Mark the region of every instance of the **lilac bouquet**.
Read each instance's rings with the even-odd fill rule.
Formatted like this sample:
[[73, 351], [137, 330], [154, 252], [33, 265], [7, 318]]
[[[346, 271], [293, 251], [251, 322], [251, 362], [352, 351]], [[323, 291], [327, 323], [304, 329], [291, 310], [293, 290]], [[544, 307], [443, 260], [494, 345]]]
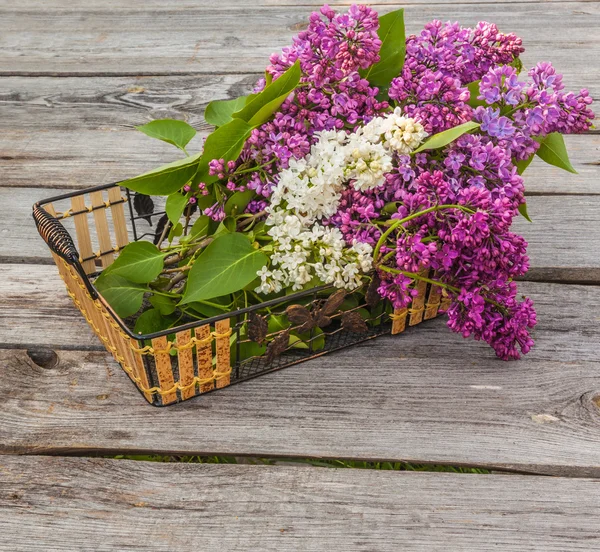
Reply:
[[[586, 132], [593, 118], [588, 91], [565, 92], [562, 80], [550, 63], [540, 63], [523, 75], [519, 58], [524, 49], [517, 35], [501, 33], [494, 24], [482, 22], [473, 28], [433, 20], [417, 35], [405, 37], [402, 9], [380, 17], [369, 6], [351, 6], [347, 13], [337, 13], [326, 5], [310, 16], [308, 28], [295, 37], [291, 46], [272, 56], [264, 77], [249, 96], [209, 104], [204, 117], [217, 128], [207, 139], [202, 153], [188, 156], [185, 147], [196, 131], [181, 121], [152, 121], [139, 130], [179, 147], [187, 157], [123, 183], [144, 199], [145, 195], [166, 195], [166, 215], [160, 223], [154, 244], [139, 242], [130, 244], [96, 284], [122, 317], [138, 312], [146, 295], [153, 307], [140, 315], [135, 330], [150, 331], [171, 327], [184, 318], [200, 318], [325, 284], [359, 293], [373, 289], [397, 311], [410, 305], [419, 282], [429, 282], [449, 299], [448, 325], [453, 331], [487, 342], [501, 359], [517, 359], [532, 348], [530, 332], [537, 320], [531, 299], [518, 298], [514, 279], [528, 271], [527, 242], [509, 229], [515, 216], [527, 216], [522, 175], [534, 156], [573, 173], [561, 134]], [[132, 281], [142, 288], [134, 299], [123, 300], [123, 287]]]

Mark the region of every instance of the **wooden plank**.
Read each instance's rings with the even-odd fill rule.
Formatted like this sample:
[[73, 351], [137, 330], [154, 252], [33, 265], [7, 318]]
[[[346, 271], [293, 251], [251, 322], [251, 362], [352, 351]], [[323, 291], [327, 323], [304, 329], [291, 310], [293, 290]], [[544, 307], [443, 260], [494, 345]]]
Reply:
[[[257, 75], [230, 75], [210, 76], [202, 75], [197, 77], [182, 76], [164, 77], [92, 77], [70, 78], [46, 77], [8, 77], [0, 79], [0, 98], [4, 114], [0, 122], [0, 169], [3, 175], [1, 186], [16, 186], [52, 188], [82, 188], [102, 182], [111, 182], [135, 176], [174, 159], [179, 155], [172, 146], [149, 138], [132, 128], [155, 118], [173, 117], [185, 120], [198, 129], [199, 133], [189, 146], [189, 152], [198, 151], [210, 129], [201, 115], [211, 99], [225, 99], [242, 95], [250, 91]], [[572, 176], [537, 159], [527, 172], [527, 189], [532, 192], [600, 194], [600, 133], [565, 137], [573, 165], [580, 174]]]
[[[591, 282], [600, 282], [600, 257], [597, 253], [600, 249], [600, 196], [541, 196], [528, 198], [529, 211], [534, 223], [529, 223], [521, 217], [515, 218], [514, 231], [523, 234], [529, 243], [528, 253], [531, 259], [531, 269], [526, 278], [560, 281]], [[0, 188], [0, 218], [4, 223], [0, 231], [0, 257], [6, 261], [31, 262], [50, 259], [47, 247], [39, 236], [31, 219], [31, 203], [64, 190], [37, 190], [21, 188]], [[140, 227], [145, 231], [153, 231], [144, 221], [140, 221]], [[565, 174], [565, 181], [575, 180], [578, 176]], [[72, 221], [66, 219], [65, 224], [69, 229]]]
[[[286, 456], [400, 460], [467, 465], [550, 474], [600, 476], [600, 375], [597, 345], [600, 341], [600, 287], [549, 284], [521, 283], [520, 290], [534, 299], [540, 323], [535, 333], [536, 348], [520, 362], [498, 362], [487, 345], [463, 339], [446, 328], [442, 319], [426, 322], [395, 337], [385, 337], [176, 405], [157, 410], [148, 405], [111, 357], [104, 352], [65, 350], [79, 316], [71, 309], [54, 309], [55, 297], [39, 292], [38, 305], [19, 318], [17, 304], [0, 297], [1, 336], [12, 323], [11, 340], [21, 339], [20, 346], [45, 345], [56, 351], [60, 362], [53, 368], [38, 367], [23, 350], [0, 350], [2, 408], [0, 412], [0, 453], [138, 452]], [[40, 311], [54, 323], [37, 323], [35, 336], [29, 332], [30, 321]], [[123, 419], [135, 420], [135, 427], [123, 426]]]
[[[185, 13], [191, 10], [199, 10], [213, 6], [191, 0], [174, 2], [170, 0], [148, 0], [142, 4], [132, 3], [122, 0], [103, 0], [101, 4], [90, 5], [86, 0], [75, 0], [71, 2], [64, 0], [45, 0], [43, 8], [45, 12], [97, 12], [101, 11], [133, 13], [143, 11], [174, 13]], [[323, 4], [323, 0], [227, 0], [219, 3], [219, 8], [235, 10], [246, 7], [266, 7], [301, 6], [309, 10], [318, 10]], [[39, 11], [40, 7], [36, 0], [26, 0], [17, 4], [0, 5], [0, 13], [14, 13]], [[433, 2], [425, 0], [406, 0], [401, 4], [408, 5], [432, 4], [436, 5], [451, 4], [457, 0], [437, 0]], [[376, 0], [368, 4], [378, 9], [395, 8], [398, 4], [398, 0]], [[344, 9], [353, 4], [367, 3], [354, 0], [330, 0], [327, 4], [337, 9]], [[461, 0], [459, 4], [494, 4], [496, 0]], [[529, 0], [533, 2], [558, 2], [563, 3], [577, 0]], [[504, 3], [522, 3], [524, 0], [504, 0]]]
[[[2, 29], [0, 47], [0, 70], [6, 74], [68, 74], [76, 72], [90, 74], [154, 74], [262, 71], [271, 53], [288, 44], [292, 35], [305, 26], [310, 10], [309, 6], [295, 7], [287, 6], [256, 8], [233, 7], [215, 8], [213, 3], [180, 11], [168, 11], [160, 18], [154, 10], [128, 12], [127, 18], [117, 11], [46, 11], [37, 7], [25, 12], [6, 11], [2, 16]], [[508, 11], [502, 3], [486, 4], [421, 5], [407, 11], [407, 32], [417, 32], [425, 22], [434, 18], [457, 20], [466, 25], [471, 25], [482, 19], [497, 22], [501, 28], [524, 36], [527, 50], [526, 63], [546, 58], [549, 51], [557, 67], [566, 73], [568, 82], [576, 86], [598, 86], [600, 68], [585, 61], [597, 57], [600, 44], [584, 37], [595, 37], [600, 9], [597, 3], [583, 2], [559, 3], [513, 3]], [[389, 5], [381, 13], [396, 6]]]
[[597, 550], [599, 545], [600, 481], [593, 479], [571, 479], [522, 476], [471, 475], [291, 467], [140, 462], [91, 458], [7, 457], [0, 459], [0, 526], [11, 539], [3, 539], [0, 550], [7, 552], [61, 550], [145, 550], [296, 551], [341, 550], [345, 552], [463, 550], [518, 552], [526, 551], [560, 552]]

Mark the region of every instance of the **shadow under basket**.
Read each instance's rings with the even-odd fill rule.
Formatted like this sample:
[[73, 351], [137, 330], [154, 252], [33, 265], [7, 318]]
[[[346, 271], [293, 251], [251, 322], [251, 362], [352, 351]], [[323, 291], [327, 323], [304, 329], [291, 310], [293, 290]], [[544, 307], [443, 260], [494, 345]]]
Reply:
[[[137, 196], [115, 183], [50, 198], [34, 204], [33, 214], [39, 233], [49, 246], [68, 293], [102, 343], [129, 376], [149, 403], [158, 406], [169, 405], [283, 368], [381, 335], [402, 333], [406, 328], [432, 318], [447, 307], [447, 301], [439, 287], [420, 281], [417, 285], [418, 292], [409, 308], [394, 311], [386, 300], [367, 305], [362, 293], [347, 294], [343, 306], [330, 313], [328, 300], [335, 291], [330, 285], [316, 288], [201, 320], [191, 319], [186, 323], [154, 334], [140, 335], [134, 333], [129, 324], [118, 316], [94, 286], [94, 281], [104, 268], [110, 266], [123, 248], [131, 241], [154, 239], [164, 211], [153, 206], [163, 199]], [[291, 322], [290, 310], [302, 313], [306, 320]]]

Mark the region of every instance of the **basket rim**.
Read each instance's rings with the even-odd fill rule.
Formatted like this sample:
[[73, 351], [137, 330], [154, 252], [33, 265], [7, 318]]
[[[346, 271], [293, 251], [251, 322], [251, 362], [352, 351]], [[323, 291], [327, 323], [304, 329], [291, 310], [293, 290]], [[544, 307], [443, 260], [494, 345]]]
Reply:
[[[185, 323], [169, 329], [147, 334], [135, 334], [117, 314], [94, 284], [87, 274], [85, 274], [86, 284], [94, 290], [104, 306], [123, 331], [131, 338], [141, 341], [153, 339], [192, 329], [201, 326], [213, 324], [219, 321], [242, 315], [275, 305], [303, 298], [319, 292], [335, 288], [331, 285], [324, 285], [297, 292], [289, 295], [268, 300], [258, 304], [217, 315], [212, 317]], [[108, 184], [104, 184], [77, 190], [67, 193], [45, 198], [34, 203], [33, 208], [40, 207], [56, 201], [60, 201], [91, 192], [100, 191], [119, 185], [127, 191], [129, 196], [129, 190], [121, 185], [122, 181], [117, 181]]]

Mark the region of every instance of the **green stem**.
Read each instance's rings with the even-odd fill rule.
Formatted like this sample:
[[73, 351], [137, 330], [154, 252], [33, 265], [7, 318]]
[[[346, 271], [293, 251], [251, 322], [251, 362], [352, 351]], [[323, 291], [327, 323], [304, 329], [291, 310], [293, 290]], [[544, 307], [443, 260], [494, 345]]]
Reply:
[[182, 294], [172, 293], [159, 291], [157, 290], [153, 289], [150, 291], [154, 294], [163, 296], [169, 298], [173, 299], [177, 298], [182, 297]]
[[443, 283], [439, 281], [428, 278], [416, 273], [406, 271], [385, 266], [378, 266], [377, 268], [386, 272], [396, 274], [402, 274], [412, 279], [423, 281], [442, 288], [447, 289], [455, 293], [460, 293], [460, 289]]
[[462, 205], [452, 204], [444, 204], [442, 205], [438, 205], [413, 214], [401, 219], [397, 220], [382, 234], [377, 243], [373, 255], [375, 262], [378, 258], [379, 252], [387, 237], [399, 226], [414, 219], [432, 212], [453, 208], [462, 210], [473, 215], [474, 211]]

